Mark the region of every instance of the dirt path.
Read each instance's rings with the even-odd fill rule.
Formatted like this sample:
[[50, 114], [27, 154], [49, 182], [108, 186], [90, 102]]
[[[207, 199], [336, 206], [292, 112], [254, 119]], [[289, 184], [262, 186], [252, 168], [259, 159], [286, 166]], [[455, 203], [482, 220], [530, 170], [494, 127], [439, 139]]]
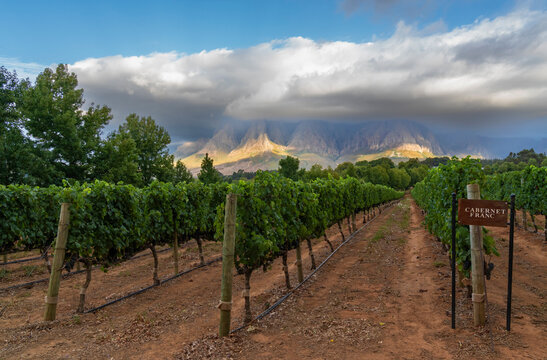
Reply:
[[[211, 335], [184, 346], [177, 357], [184, 359], [220, 359], [225, 358], [248, 359], [458, 359], [483, 358], [487, 359], [508, 358], [545, 359], [545, 339], [546, 329], [544, 249], [539, 241], [528, 243], [523, 239], [534, 235], [524, 233], [517, 236], [524, 245], [517, 249], [516, 266], [528, 271], [515, 271], [514, 303], [514, 329], [510, 334], [504, 330], [505, 283], [506, 255], [506, 241], [499, 240], [500, 257], [493, 260], [498, 268], [489, 282], [489, 313], [492, 331], [491, 337], [488, 328], [473, 328], [471, 303], [462, 289], [457, 291], [457, 330], [450, 330], [450, 272], [448, 255], [440, 243], [421, 226], [423, 217], [413, 201], [407, 197], [401, 204], [386, 211], [336, 255], [320, 272], [312, 282], [306, 285], [271, 315], [253, 326], [226, 339], [219, 339]], [[493, 230], [493, 236], [502, 235]]]
[[[386, 350], [395, 358], [450, 358], [450, 354], [444, 349], [443, 340], [435, 336], [438, 330], [447, 327], [447, 317], [445, 312], [441, 311], [442, 307], [438, 297], [449, 290], [446, 279], [446, 274], [432, 271], [436, 265], [444, 267], [449, 262], [435, 259], [439, 251], [439, 244], [433, 241], [430, 234], [421, 226], [422, 219], [414, 202], [412, 202], [410, 212], [410, 228], [404, 253], [404, 267], [400, 272], [400, 276], [393, 279], [397, 296], [389, 300], [393, 320], [391, 321], [393, 325], [386, 335]], [[401, 349], [405, 349], [404, 353], [387, 349]]]

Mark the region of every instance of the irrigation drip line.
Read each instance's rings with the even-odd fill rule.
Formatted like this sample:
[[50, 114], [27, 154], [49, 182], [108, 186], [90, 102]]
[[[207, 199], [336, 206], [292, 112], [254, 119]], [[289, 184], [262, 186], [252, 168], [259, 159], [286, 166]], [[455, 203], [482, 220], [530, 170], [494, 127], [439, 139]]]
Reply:
[[[2, 292], [19, 288], [23, 288], [32, 286], [37, 284], [44, 283], [49, 281], [49, 277], [44, 278], [24, 283], [20, 284], [12, 285], [4, 288], [0, 288], [0, 292]], [[82, 273], [86, 271], [85, 269], [81, 270], [73, 271], [63, 274], [62, 279], [78, 274]], [[135, 259], [146, 256], [151, 255], [147, 253], [145, 254], [137, 255], [126, 260], [127, 261], [135, 260]], [[170, 248], [165, 248], [156, 252], [161, 253], [172, 249]], [[95, 265], [97, 266], [93, 266], [93, 270], [101, 266], [99, 265]], [[43, 256], [35, 258], [36, 259], [43, 258]], [[26, 259], [25, 259], [25, 261], [31, 261]], [[18, 262], [23, 262], [22, 260]]]
[[[33, 286], [33, 285], [46, 282], [49, 281], [49, 277], [32, 281], [26, 283], [18, 284], [10, 286], [4, 288], [0, 288], [0, 292], [4, 292], [4, 291]], [[62, 275], [62, 279], [64, 279], [73, 275], [75, 275], [87, 271], [85, 270], [78, 270], [80, 271], [69, 272], [71, 273], [66, 273]]]
[[[300, 283], [279, 299], [276, 302], [263, 312], [257, 316], [250, 322], [230, 331], [230, 334], [234, 333], [243, 329], [255, 322], [263, 318], [269, 314], [280, 305], [298, 289], [312, 277], [339, 249], [347, 243], [354, 238], [354, 236], [367, 226], [381, 214], [379, 213], [376, 215], [365, 224], [360, 227], [359, 229], [354, 232], [332, 252], [318, 265], [316, 269], [306, 276], [301, 283]], [[390, 208], [394, 203], [389, 206]]]
[[41, 259], [45, 256], [42, 255], [40, 256], [15, 260], [0, 263], [0, 265], [4, 266], [5, 265], [20, 263], [28, 262]]
[[11, 264], [27, 262], [35, 260], [37, 260], [45, 258], [51, 246], [51, 243], [40, 256], [30, 258], [26, 258], [22, 259], [14, 260], [6, 262], [0, 263], [0, 265], [7, 265]]
[[223, 257], [218, 257], [207, 262], [199, 265], [193, 268], [186, 270], [162, 280], [161, 280], [159, 285], [151, 285], [141, 289], [128, 294], [120, 298], [111, 301], [91, 309], [87, 310], [82, 313], [86, 314], [89, 313], [93, 313], [106, 307], [114, 304], [121, 301], [137, 295], [142, 293], [148, 290], [161, 285], [167, 282], [198, 269], [212, 264], [221, 260]]

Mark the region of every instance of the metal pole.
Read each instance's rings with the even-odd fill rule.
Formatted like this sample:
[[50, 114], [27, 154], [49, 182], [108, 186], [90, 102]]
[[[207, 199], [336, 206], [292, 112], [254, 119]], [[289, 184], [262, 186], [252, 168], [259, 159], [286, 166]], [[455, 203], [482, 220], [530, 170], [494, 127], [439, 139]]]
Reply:
[[455, 316], [456, 308], [456, 270], [455, 266], [456, 260], [456, 209], [457, 205], [456, 198], [456, 194], [454, 191], [452, 194], [452, 229], [451, 250], [451, 254], [452, 288], [451, 290], [452, 292], [451, 317], [452, 315], [451, 321], [452, 329], [456, 329], [456, 320]]
[[506, 324], [506, 330], [510, 332], [511, 318], [511, 311], [512, 289], [512, 284], [513, 262], [514, 240], [515, 209], [515, 194], [511, 194], [510, 215], [510, 226], [509, 249], [508, 272], [508, 284], [507, 301]]

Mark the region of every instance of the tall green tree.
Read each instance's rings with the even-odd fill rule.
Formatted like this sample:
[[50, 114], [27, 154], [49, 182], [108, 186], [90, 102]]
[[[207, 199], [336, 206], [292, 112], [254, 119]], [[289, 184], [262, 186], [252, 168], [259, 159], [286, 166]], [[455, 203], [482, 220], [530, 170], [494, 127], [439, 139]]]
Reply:
[[219, 171], [214, 168], [213, 163], [213, 159], [208, 156], [207, 152], [201, 163], [201, 169], [198, 175], [198, 180], [206, 184], [216, 183], [221, 182], [223, 178]]
[[378, 165], [369, 168], [367, 175], [367, 180], [374, 184], [377, 184], [389, 186], [390, 177], [385, 167]]
[[52, 164], [57, 177], [54, 182], [59, 183], [63, 177], [79, 180], [88, 180], [93, 157], [100, 143], [100, 134], [105, 125], [111, 120], [112, 116], [109, 108], [105, 106], [100, 107], [93, 104], [85, 111], [82, 110], [84, 104], [83, 89], [77, 89], [78, 83], [76, 75], [69, 72], [67, 65], [60, 64], [55, 71], [48, 68], [38, 75], [34, 86], [28, 86], [22, 93], [21, 110], [25, 120], [24, 127], [36, 142], [42, 159], [47, 163]]
[[167, 145], [172, 141], [166, 129], [156, 123], [150, 116], [146, 117], [141, 117], [135, 114], [130, 114], [119, 128], [118, 133], [127, 135], [134, 140], [136, 146], [138, 170], [143, 185], [148, 185], [155, 179], [162, 181], [172, 181], [174, 173], [174, 156], [169, 154]]
[[283, 176], [290, 179], [294, 180], [298, 180], [298, 171], [300, 162], [298, 158], [289, 156], [285, 158], [279, 160], [279, 165], [278, 172]]
[[349, 176], [352, 177], [356, 178], [357, 176], [357, 169], [355, 165], [353, 163], [349, 162], [343, 162], [337, 166], [335, 170], [340, 176], [345, 177]]
[[173, 181], [174, 183], [185, 182], [189, 182], [193, 181], [193, 177], [191, 173], [182, 161], [183, 160], [178, 160], [175, 166], [174, 171]]
[[138, 151], [135, 141], [126, 133], [113, 132], [104, 140], [99, 148], [95, 157], [95, 167], [93, 173], [93, 177], [99, 179], [112, 183], [123, 182], [127, 184], [132, 184], [138, 186], [142, 185], [142, 178], [138, 170]]
[[389, 186], [395, 189], [402, 190], [406, 189], [410, 184], [411, 180], [411, 176], [407, 172], [405, 169], [392, 168], [387, 170], [389, 178]]
[[36, 155], [35, 147], [31, 139], [25, 136], [23, 130], [23, 126], [17, 104], [20, 100], [22, 91], [29, 82], [24, 81], [20, 82], [15, 72], [11, 73], [3, 66], [0, 69], [0, 184], [18, 184], [47, 185], [42, 183], [41, 178], [48, 174], [47, 167], [40, 163], [40, 159]]

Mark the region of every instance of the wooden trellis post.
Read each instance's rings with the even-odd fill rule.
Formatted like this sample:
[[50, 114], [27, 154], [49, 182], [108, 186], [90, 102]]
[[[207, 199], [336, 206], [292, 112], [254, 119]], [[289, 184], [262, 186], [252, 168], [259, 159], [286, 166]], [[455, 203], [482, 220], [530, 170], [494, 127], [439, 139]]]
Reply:
[[233, 277], [232, 273], [234, 265], [235, 239], [236, 214], [237, 200], [237, 194], [227, 194], [226, 198], [224, 232], [224, 237], [222, 255], [222, 272], [221, 295], [221, 299], [218, 307], [220, 310], [220, 315], [219, 336], [221, 337], [229, 335], [230, 330], [232, 299], [232, 283]]
[[[483, 243], [482, 230], [482, 226], [478, 225], [470, 225], [470, 237], [472, 282], [473, 294], [472, 293], [474, 326], [485, 325], [485, 291], [484, 268], [484, 260], [482, 254]], [[468, 199], [480, 200], [480, 189], [478, 184], [467, 184], [467, 191]]]
[[68, 232], [70, 216], [69, 208], [70, 204], [68, 203], [62, 203], [61, 208], [55, 249], [52, 269], [50, 277], [47, 295], [45, 299], [46, 305], [44, 319], [46, 321], [51, 321], [56, 319], [56, 307], [57, 305], [61, 274], [63, 268]]

